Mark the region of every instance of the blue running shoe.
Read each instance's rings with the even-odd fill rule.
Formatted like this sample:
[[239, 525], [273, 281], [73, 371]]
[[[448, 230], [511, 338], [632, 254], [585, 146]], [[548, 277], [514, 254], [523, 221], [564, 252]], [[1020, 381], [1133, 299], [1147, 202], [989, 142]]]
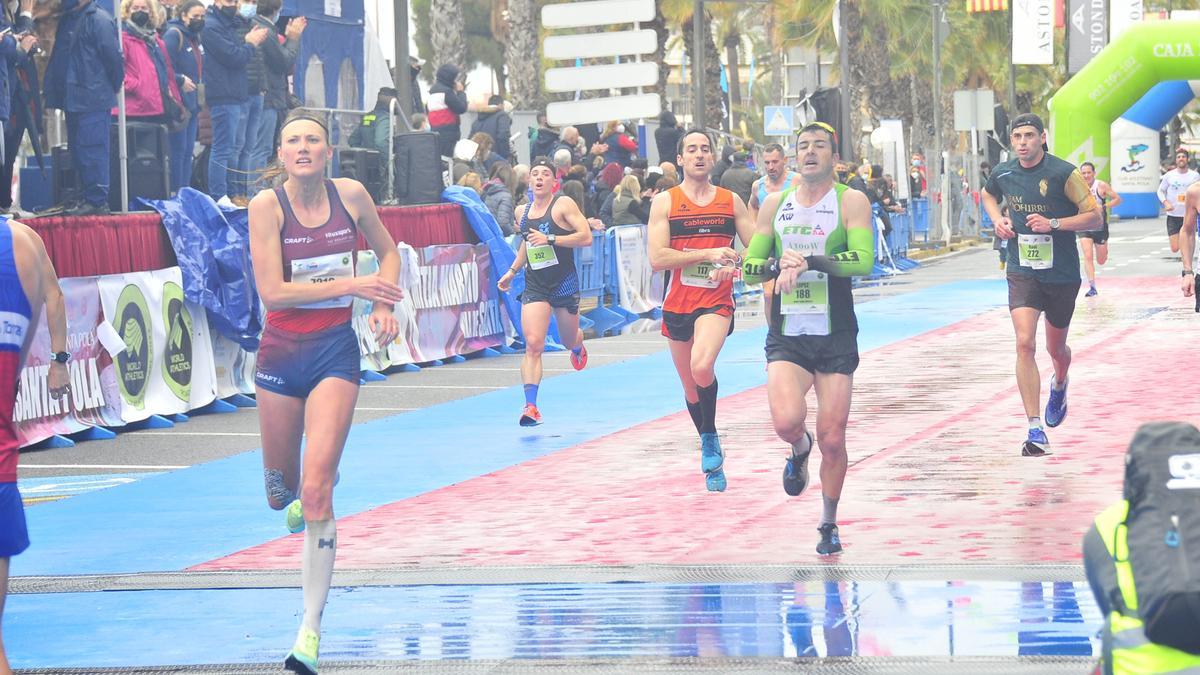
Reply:
[[816, 550], [819, 555], [831, 555], [843, 551], [841, 544], [837, 525], [833, 523], [823, 523], [818, 528], [821, 538], [817, 545]]
[[1098, 295], [1098, 291], [1095, 286], [1091, 286], [1087, 292], [1085, 293], [1085, 297], [1094, 297]]
[[727, 486], [727, 482], [725, 474], [723, 470], [720, 469], [706, 474], [706, 486], [709, 492], [724, 492]]
[[1022, 456], [1029, 457], [1038, 457], [1050, 454], [1049, 449], [1050, 445], [1047, 437], [1043, 429], [1038, 428], [1029, 430], [1027, 438], [1022, 447]]
[[1047, 426], [1053, 428], [1058, 426], [1062, 423], [1066, 416], [1068, 411], [1067, 400], [1067, 389], [1069, 385], [1069, 375], [1062, 384], [1061, 390], [1057, 390], [1053, 388], [1054, 379], [1052, 377], [1050, 392], [1045, 410], [1044, 419]]
[[701, 433], [702, 472], [709, 474], [719, 471], [722, 468], [724, 456], [716, 433]]
[[786, 493], [790, 496], [800, 496], [809, 484], [809, 476], [807, 464], [814, 445], [814, 441], [811, 433], [806, 432], [809, 443], [809, 450], [802, 455], [793, 454], [786, 460], [783, 475], [783, 486]]

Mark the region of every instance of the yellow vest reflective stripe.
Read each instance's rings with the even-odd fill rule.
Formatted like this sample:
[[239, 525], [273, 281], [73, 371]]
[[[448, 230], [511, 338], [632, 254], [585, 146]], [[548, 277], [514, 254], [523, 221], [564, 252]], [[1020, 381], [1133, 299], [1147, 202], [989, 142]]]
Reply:
[[1113, 607], [1107, 620], [1104, 658], [1109, 667], [1105, 670], [1115, 675], [1139, 675], [1152, 673], [1178, 675], [1200, 675], [1200, 656], [1152, 643], [1146, 638], [1138, 612], [1138, 599], [1129, 557], [1126, 520], [1129, 508], [1128, 502], [1123, 500], [1108, 508], [1096, 517], [1094, 522], [1115, 565], [1117, 581], [1127, 613], [1123, 614], [1118, 607]]

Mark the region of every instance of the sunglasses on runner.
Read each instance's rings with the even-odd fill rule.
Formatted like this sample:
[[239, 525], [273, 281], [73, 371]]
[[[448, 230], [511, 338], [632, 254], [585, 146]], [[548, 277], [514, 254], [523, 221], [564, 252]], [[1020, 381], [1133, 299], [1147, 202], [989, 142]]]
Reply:
[[827, 123], [819, 121], [815, 121], [807, 124], [797, 133], [797, 136], [811, 130], [817, 129], [828, 132], [832, 137], [834, 148], [836, 149], [838, 142], [838, 136], [836, 131], [832, 126]]

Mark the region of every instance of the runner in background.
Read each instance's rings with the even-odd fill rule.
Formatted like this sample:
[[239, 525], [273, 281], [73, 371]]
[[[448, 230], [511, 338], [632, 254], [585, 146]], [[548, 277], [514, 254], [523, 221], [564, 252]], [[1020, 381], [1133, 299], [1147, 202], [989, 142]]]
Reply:
[[701, 466], [709, 491], [723, 491], [728, 484], [723, 470], [724, 458], [715, 423], [718, 388], [714, 365], [726, 338], [733, 331], [733, 280], [740, 275], [740, 255], [733, 249], [735, 237], [747, 245], [754, 226], [742, 199], [731, 191], [713, 185], [709, 175], [714, 164], [713, 141], [704, 130], [690, 130], [681, 137], [677, 151], [684, 175], [682, 184], [653, 197], [647, 233], [649, 257], [653, 271], [668, 271], [667, 290], [663, 305], [662, 334], [668, 338], [669, 349], [684, 391], [685, 402], [701, 440]]

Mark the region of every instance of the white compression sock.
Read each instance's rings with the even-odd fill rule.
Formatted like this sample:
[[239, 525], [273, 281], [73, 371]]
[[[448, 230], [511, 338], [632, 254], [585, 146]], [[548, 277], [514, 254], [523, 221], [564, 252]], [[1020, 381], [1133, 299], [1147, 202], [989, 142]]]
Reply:
[[331, 583], [336, 551], [336, 525], [333, 519], [318, 521], [309, 521], [306, 528], [302, 564], [302, 576], [304, 607], [303, 624], [315, 632], [319, 634], [321, 617]]

